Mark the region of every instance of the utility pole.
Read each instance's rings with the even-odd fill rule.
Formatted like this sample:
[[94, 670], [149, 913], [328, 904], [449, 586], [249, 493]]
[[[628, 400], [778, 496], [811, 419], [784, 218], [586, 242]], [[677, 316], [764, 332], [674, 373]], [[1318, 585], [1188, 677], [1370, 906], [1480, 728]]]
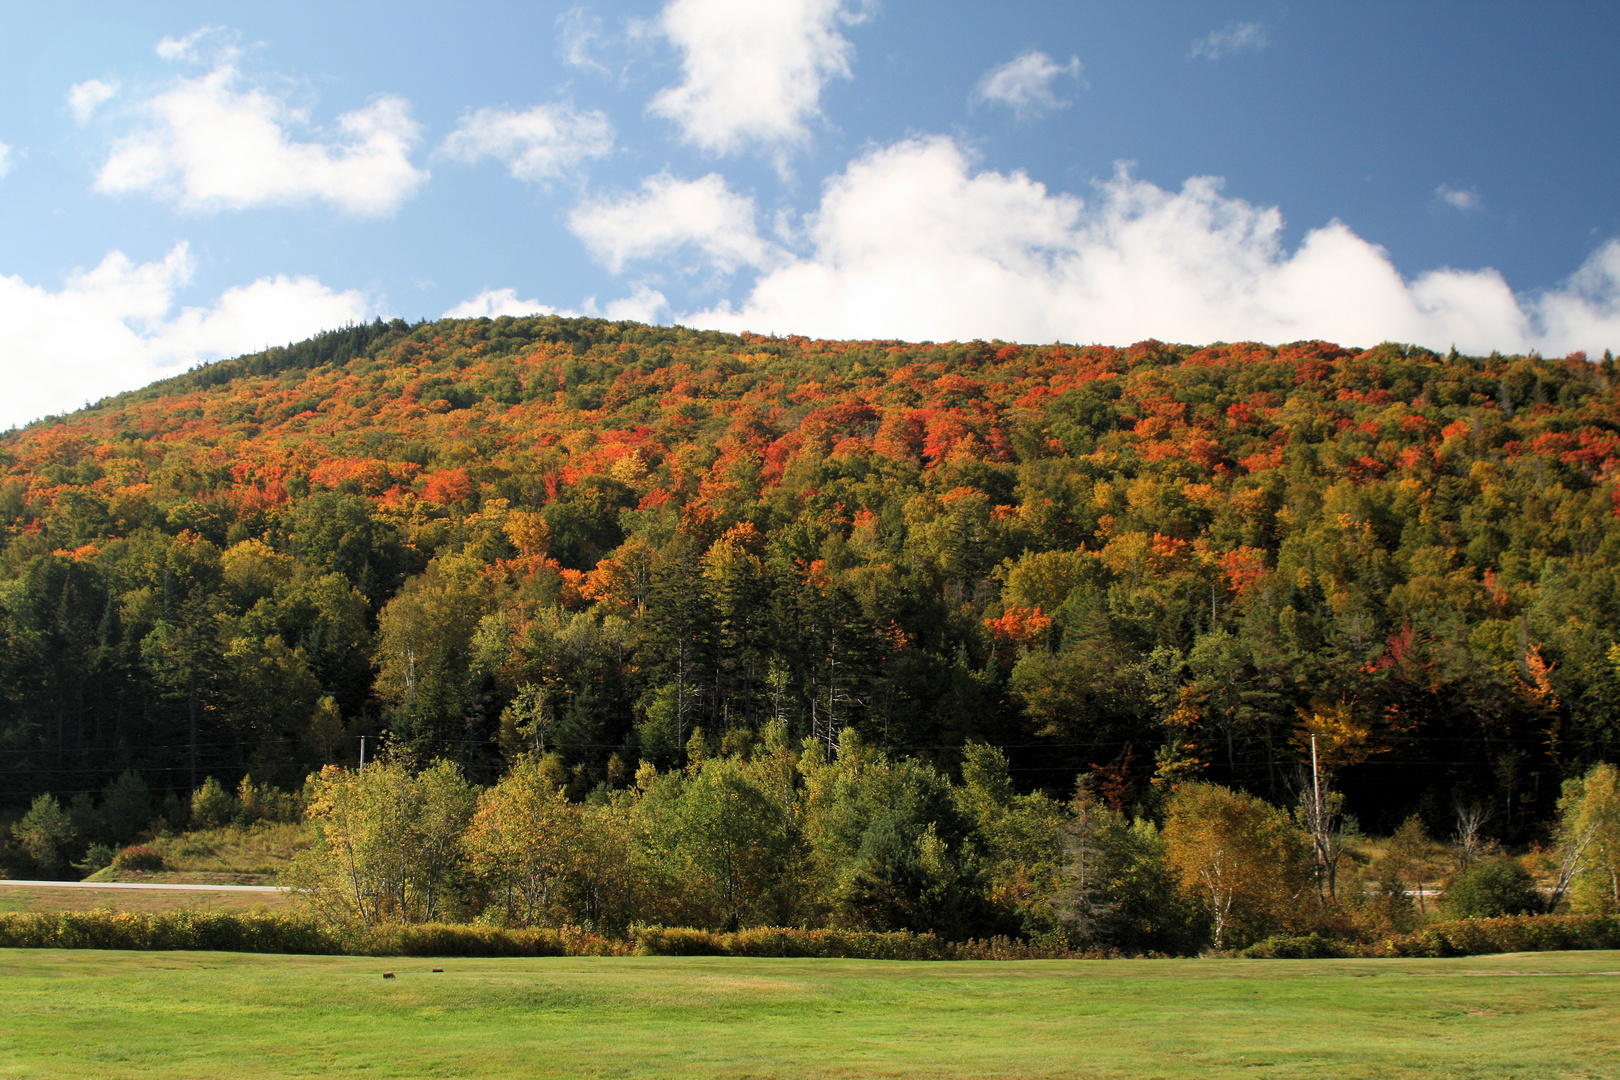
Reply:
[[1323, 818], [1317, 747], [1317, 735], [1313, 732], [1311, 736], [1313, 789], [1313, 811], [1311, 828], [1316, 859], [1319, 896], [1324, 899], [1323, 886], [1327, 879], [1328, 867], [1328, 840], [1326, 824]]
[[366, 736], [359, 736], [360, 744], [359, 772], [363, 773], [365, 762], [365, 748]]

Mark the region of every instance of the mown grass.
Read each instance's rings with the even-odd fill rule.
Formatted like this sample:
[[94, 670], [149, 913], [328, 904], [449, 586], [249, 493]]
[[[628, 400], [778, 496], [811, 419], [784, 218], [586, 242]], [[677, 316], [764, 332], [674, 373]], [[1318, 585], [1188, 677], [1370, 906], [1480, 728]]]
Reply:
[[158, 890], [82, 889], [16, 886], [0, 888], [0, 913], [25, 912], [53, 913], [104, 910], [150, 914], [177, 912], [184, 910], [245, 913], [258, 911], [283, 912], [295, 910], [301, 902], [296, 895], [285, 893], [225, 893]]
[[0, 956], [0, 1077], [282, 1077], [316, 1075], [519, 1077], [1198, 1077], [1614, 1077], [1620, 1065], [1620, 952], [1540, 953], [1446, 960], [897, 962], [671, 958], [593, 958], [441, 961], [13, 949]]

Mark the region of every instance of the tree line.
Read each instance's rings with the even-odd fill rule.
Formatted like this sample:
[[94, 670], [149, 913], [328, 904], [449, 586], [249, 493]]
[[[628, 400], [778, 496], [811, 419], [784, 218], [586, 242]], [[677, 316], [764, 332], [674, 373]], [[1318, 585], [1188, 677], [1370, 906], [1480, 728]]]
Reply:
[[[336, 926], [474, 920], [510, 927], [581, 926], [612, 934], [641, 923], [725, 930], [774, 925], [929, 932], [950, 940], [1008, 936], [1063, 948], [1180, 954], [1246, 946], [1273, 935], [1317, 934], [1368, 941], [1409, 930], [1442, 911], [1460, 917], [1555, 911], [1620, 913], [1620, 794], [1615, 767], [1603, 764], [1565, 784], [1553, 846], [1541, 856], [1539, 883], [1520, 861], [1478, 848], [1466, 835], [1440, 855], [1414, 817], [1373, 857], [1347, 855], [1345, 822], [1333, 819], [1324, 846], [1314, 841], [1310, 795], [1290, 809], [1201, 780], [1160, 790], [1156, 816], [1130, 816], [1108, 807], [1085, 775], [1068, 800], [1014, 792], [1004, 755], [983, 743], [969, 744], [958, 783], [913, 758], [894, 759], [845, 728], [831, 757], [817, 739], [789, 746], [784, 725], [775, 721], [756, 744], [709, 757], [697, 732], [688, 765], [664, 772], [644, 762], [630, 786], [577, 803], [566, 798], [567, 772], [558, 755], [525, 755], [498, 783], [480, 791], [448, 760], [415, 770], [399, 757], [371, 763], [362, 771], [328, 767], [310, 781], [306, 814], [316, 841], [288, 878]], [[1446, 900], [1424, 899], [1443, 880]]]
[[293, 789], [325, 765], [355, 765], [362, 736], [490, 787], [529, 757], [557, 762], [571, 806], [631, 797], [641, 765], [685, 777], [699, 730], [706, 762], [731, 760], [779, 726], [792, 747], [812, 739], [835, 767], [844, 729], [895, 761], [959, 782], [979, 743], [1004, 755], [1012, 792], [1066, 803], [1081, 771], [1109, 813], [1154, 818], [1156, 792], [1201, 782], [1292, 806], [1313, 741], [1340, 808], [1370, 830], [1392, 833], [1414, 814], [1438, 835], [1465, 809], [1489, 839], [1548, 843], [1562, 782], [1614, 757], [1620, 718], [1615, 450], [1620, 441], [1612, 358], [1462, 357], [1391, 345], [1358, 351], [1327, 344], [1097, 347], [808, 341], [550, 317], [372, 325], [211, 367], [0, 437], [0, 790], [15, 816], [47, 792], [85, 819], [126, 772], [150, 788], [154, 813], [177, 817], [206, 777]]

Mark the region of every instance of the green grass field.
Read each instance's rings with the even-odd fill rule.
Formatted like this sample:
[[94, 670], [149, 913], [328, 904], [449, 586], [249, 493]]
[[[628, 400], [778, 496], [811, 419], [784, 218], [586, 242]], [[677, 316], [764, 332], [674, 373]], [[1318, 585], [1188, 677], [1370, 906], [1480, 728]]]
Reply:
[[244, 913], [259, 910], [278, 912], [295, 910], [300, 901], [298, 897], [287, 894], [160, 891], [7, 886], [0, 888], [0, 913], [19, 912], [46, 912], [50, 913], [102, 909], [124, 912], [157, 913], [185, 910], [236, 912]]
[[1446, 960], [981, 962], [927, 963], [679, 958], [399, 961], [225, 954], [11, 950], [0, 955], [0, 1077], [280, 1077], [330, 1075], [381, 1077], [925, 1077], [1280, 1077], [1611, 1078], [1620, 1075], [1620, 953], [1542, 953]]

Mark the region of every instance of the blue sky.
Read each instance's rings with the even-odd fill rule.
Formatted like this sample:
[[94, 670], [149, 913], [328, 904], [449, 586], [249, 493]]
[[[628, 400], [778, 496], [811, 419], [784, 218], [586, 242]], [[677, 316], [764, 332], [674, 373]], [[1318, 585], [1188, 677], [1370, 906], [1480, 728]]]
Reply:
[[1326, 338], [1366, 346], [1388, 338], [1444, 349], [1562, 352], [1620, 347], [1619, 5], [1606, 4], [1379, 3], [906, 3], [899, 0], [670, 0], [666, 3], [290, 3], [270, 6], [192, 2], [13, 4], [0, 11], [10, 61], [0, 68], [0, 317], [7, 327], [0, 423], [24, 422], [207, 360], [282, 342], [355, 319], [556, 311], [822, 336], [1102, 341]]

